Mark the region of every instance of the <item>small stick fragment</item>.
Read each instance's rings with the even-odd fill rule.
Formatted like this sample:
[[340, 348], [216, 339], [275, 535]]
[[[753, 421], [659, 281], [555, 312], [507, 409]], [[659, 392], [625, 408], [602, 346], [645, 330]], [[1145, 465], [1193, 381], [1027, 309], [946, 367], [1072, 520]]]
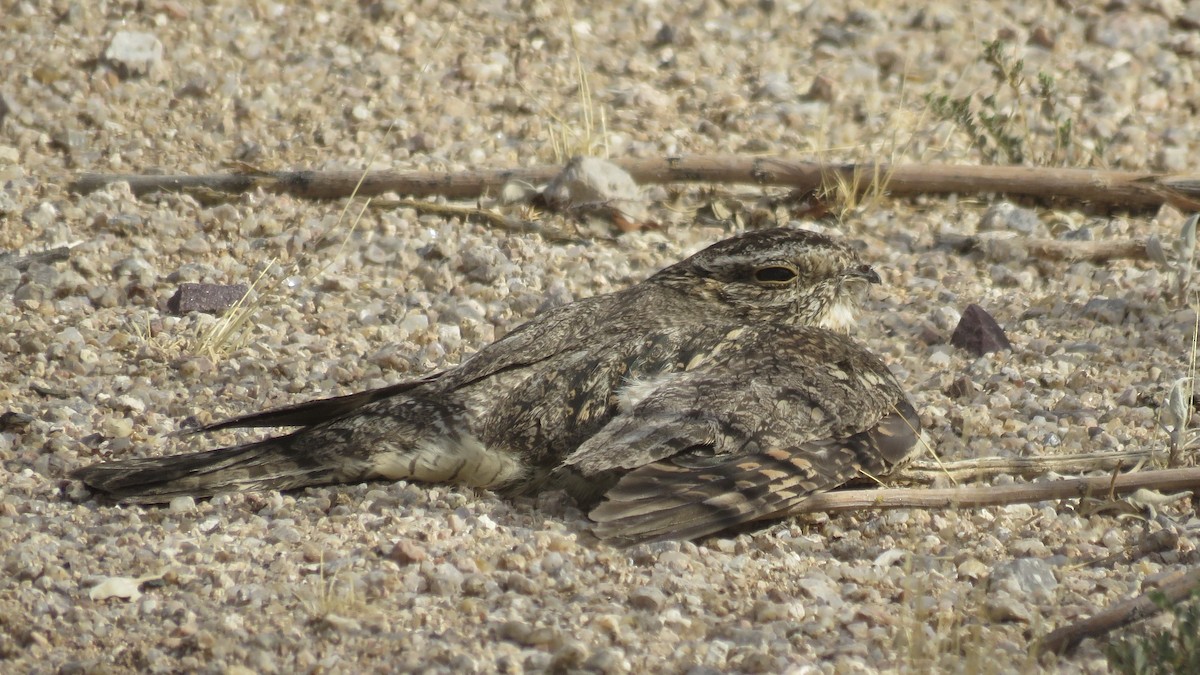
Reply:
[[429, 201], [408, 199], [390, 200], [371, 200], [372, 208], [385, 209], [411, 208], [421, 213], [460, 218], [465, 222], [475, 219], [480, 220], [492, 227], [505, 230], [517, 234], [538, 234], [545, 240], [558, 243], [579, 243], [581, 239], [552, 231], [534, 222], [512, 218], [491, 210], [448, 204], [441, 204]]
[[1084, 241], [1022, 238], [1018, 237], [994, 239], [966, 235], [945, 234], [938, 236], [938, 244], [964, 253], [983, 248], [991, 257], [1000, 258], [1032, 257], [1050, 261], [1078, 262], [1083, 261], [1099, 263], [1122, 259], [1143, 260], [1154, 260], [1150, 250], [1150, 240], [1145, 238], [1114, 240]]
[[1172, 530], [1162, 529], [1143, 537], [1135, 546], [1129, 547], [1108, 556], [1092, 559], [1077, 566], [1099, 566], [1110, 567], [1118, 563], [1130, 563], [1154, 553], [1173, 549], [1178, 545], [1179, 537], [1177, 533]]
[[1046, 260], [1075, 262], [1079, 261], [1102, 262], [1120, 259], [1151, 260], [1146, 238], [1125, 240], [1077, 241], [1046, 239], [1033, 239], [1026, 242], [1030, 255]]
[[32, 264], [49, 264], [69, 259], [71, 250], [78, 242], [40, 251], [33, 252], [23, 256], [12, 252], [0, 252], [0, 266], [10, 267], [19, 271], [27, 270]]
[[1064, 654], [1072, 650], [1085, 639], [1097, 637], [1124, 626], [1160, 613], [1162, 609], [1152, 596], [1161, 593], [1168, 605], [1179, 602], [1200, 586], [1200, 569], [1194, 569], [1187, 572], [1177, 579], [1125, 601], [1117, 603], [1087, 619], [1056, 629], [1044, 637], [1036, 647], [1038, 653]]

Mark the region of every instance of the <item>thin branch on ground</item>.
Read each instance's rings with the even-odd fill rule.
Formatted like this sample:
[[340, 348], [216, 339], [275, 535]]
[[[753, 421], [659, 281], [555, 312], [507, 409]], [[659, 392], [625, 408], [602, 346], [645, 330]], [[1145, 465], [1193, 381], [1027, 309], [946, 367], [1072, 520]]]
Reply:
[[1149, 238], [1110, 240], [1080, 241], [1015, 237], [993, 238], [952, 234], [944, 234], [937, 237], [937, 244], [963, 252], [982, 250], [989, 257], [1000, 259], [1013, 259], [1021, 257], [1037, 258], [1042, 260], [1075, 262], [1084, 261], [1099, 263], [1121, 259], [1144, 260], [1154, 260]]
[[837, 491], [812, 495], [779, 515], [783, 517], [809, 513], [877, 509], [921, 508], [926, 509], [959, 509], [987, 507], [1104, 495], [1113, 496], [1145, 489], [1167, 492], [1200, 491], [1200, 468], [1194, 467], [1072, 479], [1061, 479], [1000, 486], [976, 486], [956, 488], [887, 488]]
[[420, 213], [460, 218], [465, 222], [473, 220], [481, 221], [494, 228], [508, 231], [517, 234], [539, 234], [544, 240], [562, 243], [578, 243], [582, 238], [546, 228], [535, 222], [508, 217], [496, 211], [479, 208], [437, 203], [423, 200], [401, 199], [397, 200], [373, 200], [371, 206], [376, 209], [392, 209], [411, 208]]
[[1153, 589], [1128, 600], [1117, 603], [1087, 619], [1054, 630], [1039, 641], [1036, 648], [1039, 654], [1051, 653], [1062, 654], [1071, 651], [1085, 639], [1097, 637], [1119, 628], [1160, 613], [1163, 609], [1154, 597], [1161, 597], [1168, 605], [1180, 602], [1191, 594], [1200, 584], [1200, 569], [1183, 570], [1175, 577]]
[[899, 480], [925, 484], [932, 483], [939, 479], [948, 479], [956, 483], [984, 480], [1003, 474], [1026, 478], [1042, 477], [1049, 473], [1068, 474], [1079, 474], [1095, 471], [1111, 471], [1123, 468], [1131, 468], [1150, 459], [1150, 451], [1123, 451], [1111, 453], [1088, 453], [1038, 457], [1021, 457], [1011, 458], [989, 457], [937, 463], [931, 462], [914, 462], [905, 468], [895, 477]]
[[[853, 180], [859, 175], [887, 175], [886, 189], [889, 195], [998, 193], [1039, 197], [1056, 197], [1126, 208], [1153, 208], [1167, 203], [1186, 211], [1200, 209], [1200, 175], [1035, 167], [864, 163], [832, 164], [776, 158], [733, 156], [689, 156], [642, 159], [632, 158], [613, 160], [640, 184], [702, 183], [717, 184], [728, 183], [786, 187], [815, 193], [837, 178], [865, 193], [873, 188], [870, 182]], [[350, 196], [361, 181], [357, 194], [364, 197], [390, 193], [420, 197], [440, 196], [452, 199], [473, 199], [498, 191], [507, 181], [518, 180], [534, 184], [546, 183], [562, 170], [558, 165], [510, 169], [447, 171], [375, 171], [364, 174], [360, 171], [246, 171], [241, 173], [206, 175], [83, 174], [71, 185], [74, 191], [86, 193], [116, 182], [128, 182], [135, 194], [162, 192], [242, 193], [257, 189], [315, 199], [334, 199]]]
[[57, 246], [53, 248], [32, 252], [25, 255], [20, 255], [14, 252], [0, 252], [0, 267], [10, 267], [19, 271], [24, 271], [34, 264], [43, 264], [47, 265], [69, 259], [71, 250], [78, 242]]
[[1077, 568], [1082, 567], [1111, 567], [1117, 564], [1130, 564], [1152, 554], [1175, 549], [1178, 545], [1180, 537], [1178, 533], [1171, 529], [1161, 529], [1143, 536], [1135, 545], [1127, 547], [1122, 550], [1107, 556], [1092, 559], [1073, 566]]

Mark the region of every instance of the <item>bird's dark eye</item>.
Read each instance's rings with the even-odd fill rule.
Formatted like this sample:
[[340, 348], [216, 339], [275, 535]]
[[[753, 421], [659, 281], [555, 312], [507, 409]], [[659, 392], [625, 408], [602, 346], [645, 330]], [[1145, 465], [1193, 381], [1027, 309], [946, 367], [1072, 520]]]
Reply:
[[793, 267], [778, 265], [773, 265], [757, 269], [754, 274], [755, 279], [760, 282], [771, 284], [784, 284], [790, 282], [798, 276], [797, 270]]

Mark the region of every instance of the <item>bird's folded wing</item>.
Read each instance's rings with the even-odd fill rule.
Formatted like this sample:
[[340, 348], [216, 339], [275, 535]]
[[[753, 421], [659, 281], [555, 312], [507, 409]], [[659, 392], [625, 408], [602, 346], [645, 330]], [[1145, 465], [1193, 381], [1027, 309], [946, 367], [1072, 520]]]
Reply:
[[705, 450], [701, 448], [643, 466], [625, 475], [606, 494], [606, 499], [588, 514], [597, 524], [595, 530], [599, 537], [626, 544], [663, 539], [694, 539], [754, 521], [773, 517], [810, 495], [838, 486], [857, 475], [860, 466], [858, 450], [851, 439], [847, 443], [825, 442], [789, 448], [768, 448], [757, 452], [695, 462], [693, 455], [704, 456]]
[[919, 441], [919, 420], [912, 406], [895, 385], [877, 388], [869, 397], [848, 378], [824, 378], [825, 386], [816, 387], [813, 372], [826, 366], [797, 367], [787, 364], [737, 372], [718, 363], [709, 371], [679, 373], [663, 380], [656, 389], [585, 442], [564, 462], [586, 476], [615, 471], [624, 473], [590, 514], [601, 537], [625, 543], [663, 539], [697, 538], [749, 522], [784, 515], [789, 508], [810, 495], [837, 487], [863, 473], [882, 475], [910, 456]]
[[[877, 425], [846, 438], [814, 440], [796, 445], [760, 447], [754, 440], [742, 439], [743, 451], [716, 455], [710, 445], [694, 446], [639, 467], [624, 475], [589, 514], [599, 537], [626, 544], [663, 539], [694, 539], [754, 521], [785, 516], [789, 509], [809, 496], [835, 488], [864, 473], [872, 475], [886, 474], [901, 459], [910, 455], [918, 440], [911, 407], [905, 402], [894, 412], [883, 417]], [[672, 438], [661, 429], [654, 434], [665, 453], [695, 437], [686, 432]]]

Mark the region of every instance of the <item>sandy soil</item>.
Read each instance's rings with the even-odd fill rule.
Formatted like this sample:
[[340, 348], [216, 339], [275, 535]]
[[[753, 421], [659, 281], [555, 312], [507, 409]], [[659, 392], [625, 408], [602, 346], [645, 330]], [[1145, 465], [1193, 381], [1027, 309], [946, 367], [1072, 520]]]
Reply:
[[[151, 510], [98, 504], [65, 473], [101, 458], [178, 451], [239, 438], [183, 439], [167, 436], [181, 425], [391, 383], [454, 364], [545, 307], [622, 287], [736, 229], [703, 215], [744, 207], [749, 221], [792, 221], [855, 238], [887, 283], [873, 295], [859, 337], [888, 362], [917, 403], [936, 449], [945, 459], [1164, 449], [1158, 410], [1187, 369], [1196, 313], [1171, 295], [1172, 274], [1149, 263], [1043, 263], [1020, 257], [959, 253], [936, 244], [944, 233], [1111, 239], [1157, 235], [1172, 253], [1181, 214], [1096, 215], [1069, 208], [989, 211], [993, 198], [874, 200], [817, 223], [784, 208], [755, 213], [762, 190], [723, 187], [719, 197], [688, 186], [677, 199], [700, 213], [672, 211], [674, 193], [652, 189], [659, 228], [624, 234], [586, 225], [580, 243], [557, 243], [406, 209], [369, 211], [352, 230], [341, 206], [257, 193], [219, 203], [171, 194], [135, 199], [122, 184], [83, 196], [67, 189], [79, 171], [216, 173], [239, 161], [262, 169], [510, 167], [555, 162], [553, 141], [616, 157], [692, 153], [756, 153], [828, 160], [986, 161], [968, 137], [933, 113], [925, 97], [999, 94], [997, 108], [1017, 112], [1029, 162], [1179, 170], [1197, 153], [1197, 3], [1116, 1], [1103, 10], [1052, 2], [933, 4], [746, 2], [636, 3], [600, 9], [555, 2], [404, 3], [76, 2], [5, 2], [0, 46], [0, 249], [35, 257], [0, 260], [0, 670], [7, 672], [358, 672], [362, 671], [841, 672], [1035, 669], [1027, 648], [1038, 637], [1196, 561], [1194, 504], [1098, 510], [1075, 501], [960, 512], [905, 511], [798, 519], [734, 538], [612, 549], [593, 538], [581, 513], [555, 496], [519, 503], [464, 489], [380, 484], [236, 496]], [[252, 322], [214, 347], [203, 340], [219, 320], [208, 314], [170, 315], [161, 305], [183, 282], [253, 283], [265, 269]], [[947, 344], [959, 314], [971, 302], [987, 308], [1007, 330], [1014, 349], [977, 359]], [[1052, 75], [1054, 111], [1030, 94], [1015, 102], [981, 58], [983, 41], [1001, 37], [1028, 80]], [[1136, 560], [1104, 560], [1163, 527], [1181, 532], [1178, 548]], [[1089, 641], [1070, 658], [1040, 664], [1067, 672], [1107, 670], [1100, 645]], [[1056, 152], [1049, 116], [1075, 120], [1071, 144]], [[587, 71], [594, 125], [588, 134], [575, 64]], [[571, 232], [574, 221], [547, 215], [545, 226]], [[71, 244], [61, 260], [34, 255]]]

